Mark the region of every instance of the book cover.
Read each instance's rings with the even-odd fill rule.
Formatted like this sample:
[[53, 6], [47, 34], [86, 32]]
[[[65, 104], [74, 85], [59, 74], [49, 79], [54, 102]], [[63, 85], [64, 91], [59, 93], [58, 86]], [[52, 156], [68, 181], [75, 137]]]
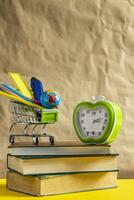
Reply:
[[70, 174], [65, 174], [49, 176], [44, 175], [40, 176], [24, 176], [19, 174], [12, 171], [8, 171], [7, 174], [7, 188], [13, 190], [33, 195], [37, 196], [61, 194], [66, 193], [79, 192], [93, 190], [104, 189], [109, 188], [113, 188], [117, 186], [117, 171], [99, 172], [82, 173]]
[[68, 156], [70, 155], [62, 156], [18, 156], [8, 155], [7, 158], [7, 167], [24, 175], [35, 174], [43, 174], [64, 173], [73, 172], [100, 171], [117, 170], [117, 154], [109, 154], [105, 155], [79, 155]]

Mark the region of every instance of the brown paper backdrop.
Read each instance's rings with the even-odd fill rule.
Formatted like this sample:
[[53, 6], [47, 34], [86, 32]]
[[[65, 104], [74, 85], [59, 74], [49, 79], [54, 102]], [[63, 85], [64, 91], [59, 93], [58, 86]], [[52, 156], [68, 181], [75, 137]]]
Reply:
[[[12, 71], [19, 72], [28, 78], [35, 75], [43, 81], [45, 88], [55, 88], [61, 95], [62, 99], [61, 112], [59, 122], [55, 125], [49, 128], [55, 135], [56, 140], [78, 140], [75, 134], [72, 123], [72, 115], [75, 105], [81, 100], [86, 100], [93, 95], [103, 95], [110, 100], [117, 102], [121, 107], [123, 111], [123, 125], [119, 137], [112, 145], [115, 150], [120, 153], [119, 161], [120, 177], [134, 177], [134, 122], [134, 52], [134, 1], [132, 0], [37, 0], [0, 0], [0, 80], [12, 84], [7, 74], [8, 71]], [[10, 124], [9, 105], [9, 100], [0, 96], [0, 176], [5, 177], [6, 161], [6, 156], [8, 141], [8, 132]]]

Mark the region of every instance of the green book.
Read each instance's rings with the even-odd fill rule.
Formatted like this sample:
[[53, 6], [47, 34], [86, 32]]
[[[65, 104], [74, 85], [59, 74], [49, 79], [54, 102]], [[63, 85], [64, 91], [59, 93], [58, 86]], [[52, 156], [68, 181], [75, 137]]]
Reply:
[[51, 156], [15, 156], [8, 154], [7, 159], [7, 166], [8, 168], [20, 173], [21, 174], [25, 175], [46, 174], [72, 173], [77, 172], [101, 171], [117, 170], [117, 158], [118, 154], [108, 154], [102, 155], [98, 154], [90, 155], [85, 154], [81, 155], [71, 155]]
[[90, 145], [82, 144], [74, 142], [68, 141], [70, 142], [56, 142], [52, 145], [51, 145], [48, 143], [41, 143], [37, 145], [35, 145], [31, 143], [17, 143], [8, 147], [8, 153], [14, 155], [18, 156], [37, 155], [77, 155], [88, 154], [86, 155], [92, 154], [90, 155], [97, 154], [107, 154], [114, 153], [110, 146], [111, 145]]

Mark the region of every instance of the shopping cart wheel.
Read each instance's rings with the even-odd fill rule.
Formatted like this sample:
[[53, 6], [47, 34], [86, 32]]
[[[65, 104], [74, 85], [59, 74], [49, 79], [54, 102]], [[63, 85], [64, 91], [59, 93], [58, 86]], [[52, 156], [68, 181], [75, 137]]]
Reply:
[[33, 144], [38, 144], [39, 142], [38, 137], [36, 136], [34, 137], [33, 138]]
[[14, 144], [15, 140], [15, 136], [11, 135], [10, 135], [9, 139], [9, 143]]
[[53, 145], [54, 143], [54, 138], [55, 137], [51, 136], [49, 138], [50, 143]]

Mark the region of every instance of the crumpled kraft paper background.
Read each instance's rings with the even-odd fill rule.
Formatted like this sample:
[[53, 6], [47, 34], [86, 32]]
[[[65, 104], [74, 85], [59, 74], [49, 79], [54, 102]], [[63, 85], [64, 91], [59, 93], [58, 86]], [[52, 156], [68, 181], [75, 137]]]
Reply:
[[[12, 85], [12, 82], [7, 73], [10, 71], [19, 72], [29, 80], [31, 76], [35, 76], [41, 79], [46, 89], [55, 89], [60, 93], [62, 100], [60, 118], [57, 124], [48, 127], [48, 130], [53, 133], [56, 141], [79, 141], [73, 128], [72, 119], [73, 110], [77, 103], [82, 100], [87, 100], [90, 96], [97, 95], [104, 95], [106, 98], [119, 104], [123, 111], [123, 125], [117, 140], [111, 145], [115, 150], [120, 153], [119, 160], [119, 178], [130, 178], [134, 177], [134, 99], [134, 0], [65, 0], [0, 0], [0, 80], [8, 83]], [[0, 97], [0, 177], [5, 177], [6, 167], [6, 157], [8, 142], [8, 131], [11, 124], [9, 110], [9, 100], [4, 97]]]

